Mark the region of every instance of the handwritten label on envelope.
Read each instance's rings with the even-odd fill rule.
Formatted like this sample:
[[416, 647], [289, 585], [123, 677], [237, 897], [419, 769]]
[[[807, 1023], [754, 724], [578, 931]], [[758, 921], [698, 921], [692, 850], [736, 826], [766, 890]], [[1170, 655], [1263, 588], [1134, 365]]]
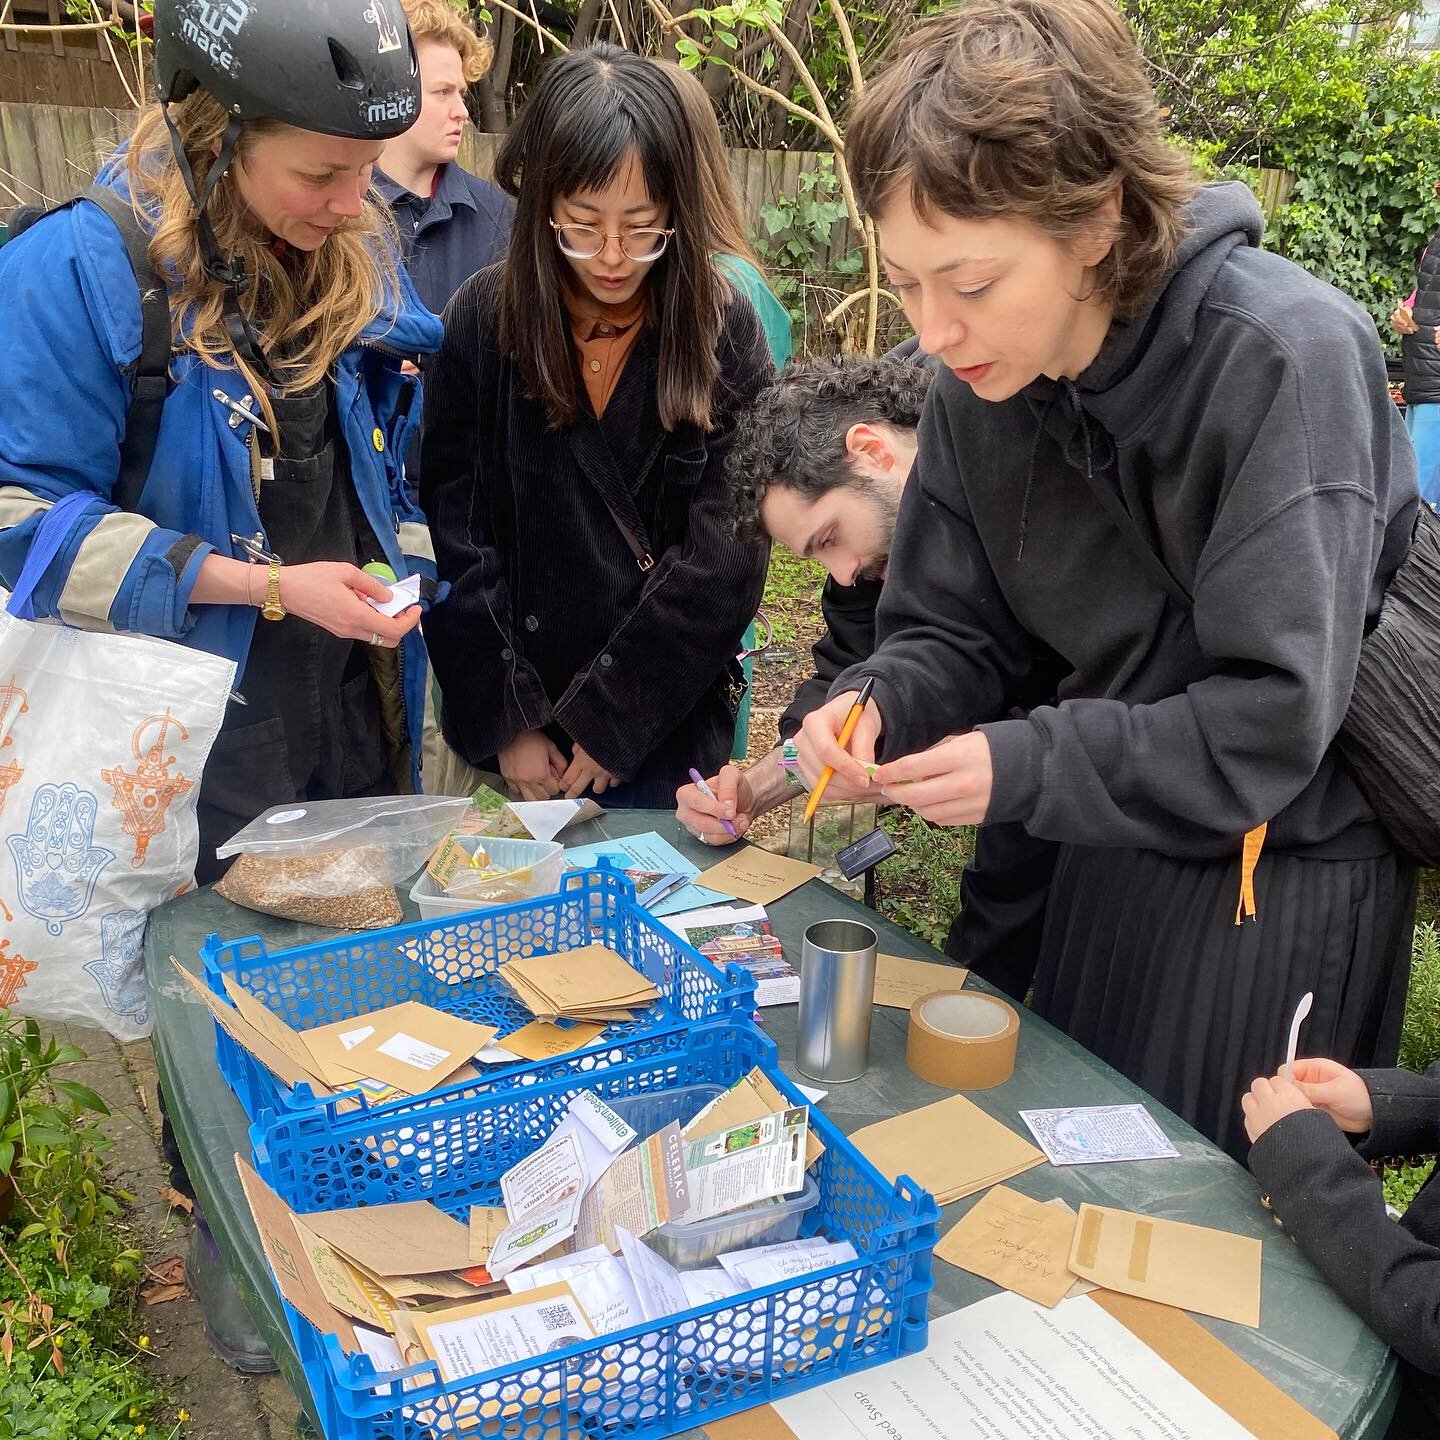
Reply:
[[1076, 1278], [1068, 1263], [1077, 1217], [1000, 1185], [988, 1192], [936, 1245], [935, 1256], [1049, 1308], [1066, 1296]]

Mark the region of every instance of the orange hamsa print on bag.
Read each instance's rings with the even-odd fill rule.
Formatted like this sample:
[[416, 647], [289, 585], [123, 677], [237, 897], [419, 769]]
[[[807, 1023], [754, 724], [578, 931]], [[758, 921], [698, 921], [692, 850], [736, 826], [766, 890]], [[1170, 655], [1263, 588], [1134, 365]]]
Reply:
[[[138, 869], [144, 866], [150, 841], [163, 830], [168, 809], [173, 799], [190, 791], [194, 782], [181, 775], [171, 775], [170, 769], [176, 762], [174, 756], [165, 754], [167, 736], [173, 726], [182, 741], [189, 741], [189, 731], [167, 711], [148, 717], [132, 732], [132, 751], [137, 763], [135, 772], [131, 774], [121, 765], [100, 771], [103, 781], [112, 787], [112, 804], [122, 817], [121, 829], [136, 842], [131, 867]], [[144, 745], [144, 737], [155, 726], [159, 732], [147, 749]]]
[[[0, 687], [0, 731], [4, 738], [0, 740], [0, 750], [13, 745], [13, 736], [9, 733], [19, 715], [29, 712], [28, 694], [17, 686], [13, 674], [8, 683]], [[9, 791], [23, 777], [24, 769], [13, 758], [8, 764], [0, 765], [0, 811], [3, 811], [5, 799]]]

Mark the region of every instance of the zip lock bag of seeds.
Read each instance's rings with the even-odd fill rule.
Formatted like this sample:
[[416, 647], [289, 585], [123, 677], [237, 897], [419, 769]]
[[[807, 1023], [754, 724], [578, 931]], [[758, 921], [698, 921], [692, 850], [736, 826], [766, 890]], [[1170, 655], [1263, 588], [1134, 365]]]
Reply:
[[395, 886], [418, 871], [438, 845], [454, 829], [469, 806], [468, 798], [409, 794], [272, 807], [217, 849], [217, 858], [239, 857], [215, 888], [223, 898], [263, 913], [341, 929], [373, 929], [400, 923], [403, 914]]

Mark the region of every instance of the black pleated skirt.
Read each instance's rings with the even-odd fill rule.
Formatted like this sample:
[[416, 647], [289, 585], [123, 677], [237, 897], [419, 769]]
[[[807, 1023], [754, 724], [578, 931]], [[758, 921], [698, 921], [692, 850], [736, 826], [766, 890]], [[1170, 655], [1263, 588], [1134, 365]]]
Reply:
[[1256, 873], [1258, 920], [1235, 924], [1241, 860], [1185, 861], [1148, 851], [1064, 846], [1056, 866], [1031, 1007], [1242, 1161], [1248, 1149], [1239, 1101], [1256, 1075], [1273, 1074], [1284, 1059], [1291, 1016], [1304, 993], [1314, 992], [1313, 1009], [1301, 1032], [1299, 1054], [1327, 1056], [1354, 1067], [1393, 1066], [1397, 1055], [1410, 966], [1417, 874], [1415, 866], [1397, 852], [1360, 860], [1322, 860], [1264, 851]]

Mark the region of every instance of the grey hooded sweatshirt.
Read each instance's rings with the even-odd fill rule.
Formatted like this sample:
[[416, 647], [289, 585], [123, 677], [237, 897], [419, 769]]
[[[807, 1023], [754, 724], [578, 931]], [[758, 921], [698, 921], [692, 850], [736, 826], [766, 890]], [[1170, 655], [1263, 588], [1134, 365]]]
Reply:
[[[1390, 843], [1332, 745], [1351, 695], [1360, 645], [1409, 546], [1418, 504], [1415, 457], [1387, 389], [1381, 349], [1372, 320], [1343, 294], [1258, 245], [1263, 217], [1245, 186], [1222, 183], [1197, 192], [1174, 272], [1141, 314], [1114, 322], [1098, 356], [1073, 384], [1040, 379], [1006, 402], [987, 403], [947, 371], [936, 377], [921, 423], [919, 457], [905, 493], [877, 621], [878, 651], [834, 682], [835, 695], [874, 675], [884, 757], [895, 758], [977, 725], [989, 739], [995, 778], [986, 822], [1021, 821], [1034, 836], [1082, 845], [1152, 849], [1183, 858], [1227, 855], [1261, 821], [1271, 821], [1268, 846], [1321, 857], [1357, 858], [1384, 853]], [[1007, 699], [1026, 674], [1038, 640], [1072, 667], [1055, 704], [1006, 720]], [[1116, 492], [1193, 604], [1171, 594], [1137, 557], [1086, 482], [1090, 469]]]

